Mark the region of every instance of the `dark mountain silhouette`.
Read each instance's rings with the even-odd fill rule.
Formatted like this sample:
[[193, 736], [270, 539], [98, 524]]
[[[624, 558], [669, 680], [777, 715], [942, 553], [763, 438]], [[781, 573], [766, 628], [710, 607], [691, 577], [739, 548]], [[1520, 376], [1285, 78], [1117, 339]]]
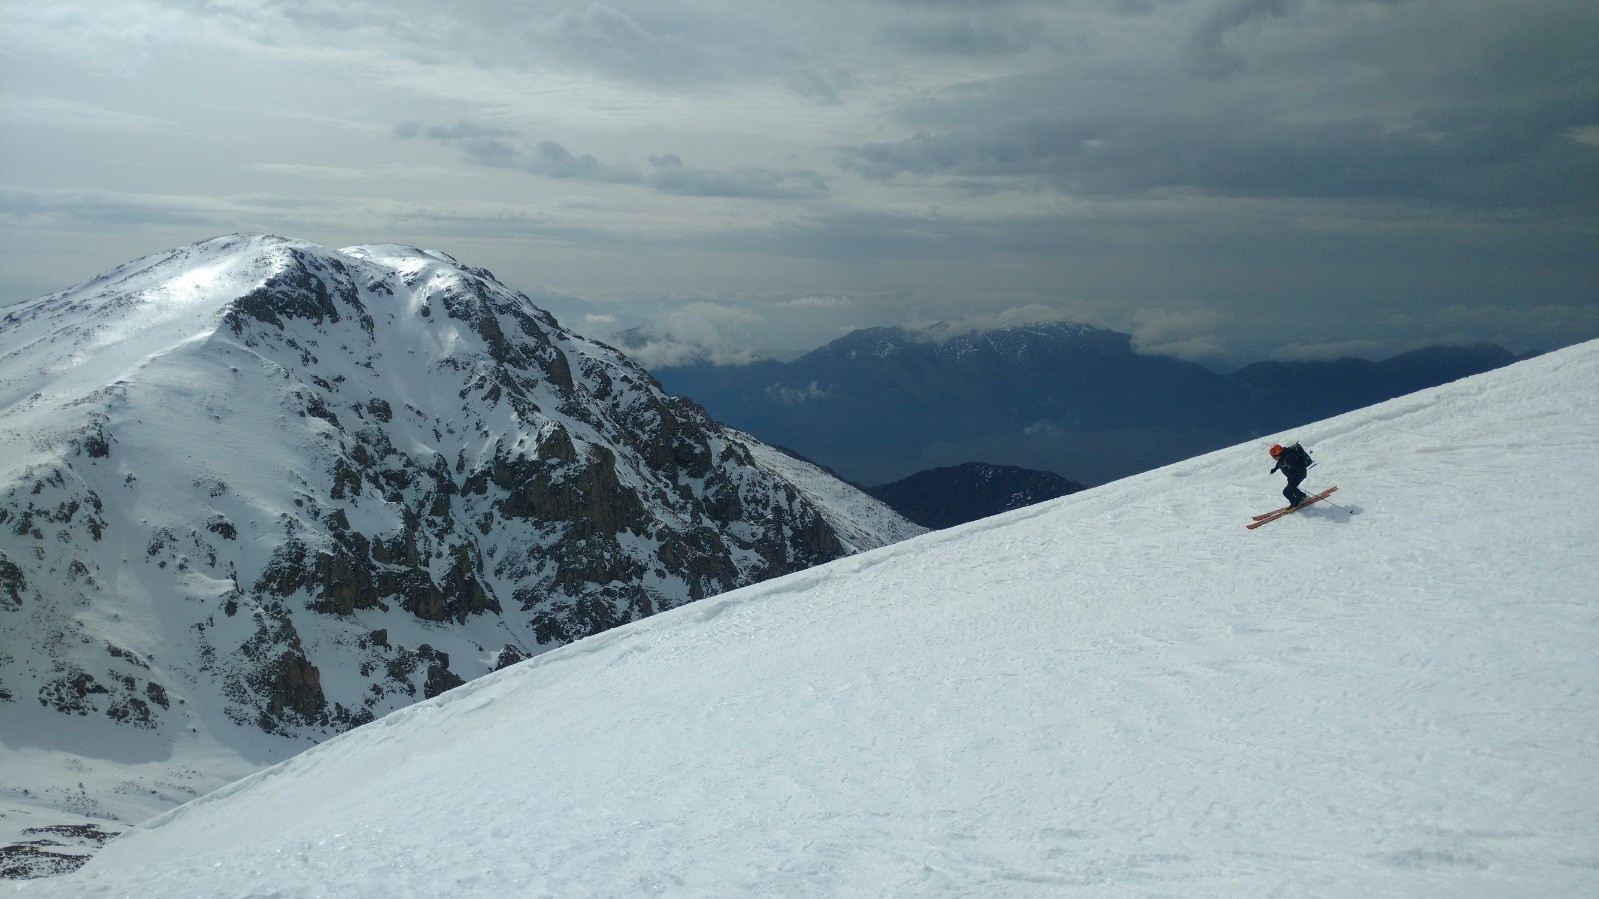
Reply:
[[1049, 323], [971, 334], [948, 327], [922, 332], [883, 327], [856, 331], [788, 363], [766, 360], [745, 366], [687, 365], [659, 368], [652, 372], [670, 393], [692, 397], [719, 420], [817, 460], [857, 483], [885, 483], [925, 469], [957, 465], [974, 459], [1060, 473], [1094, 485], [1239, 442], [1508, 364], [1516, 358], [1499, 346], [1431, 347], [1379, 362], [1357, 359], [1328, 362], [1263, 362], [1225, 376], [1192, 362], [1138, 353], [1127, 334], [1070, 323]]
[[1325, 361], [1278, 362], [1269, 360], [1247, 366], [1230, 376], [1248, 389], [1258, 425], [1265, 430], [1284, 428], [1327, 417], [1517, 362], [1517, 356], [1494, 344], [1456, 347], [1436, 346], [1419, 349], [1377, 362], [1356, 358]]
[[697, 365], [663, 368], [654, 373], [670, 393], [694, 397], [715, 417], [776, 444], [792, 447], [860, 483], [882, 483], [924, 469], [986, 459], [994, 463], [1065, 472], [1084, 481], [1101, 482], [1221, 446], [1249, 426], [1249, 395], [1232, 380], [1191, 362], [1134, 353], [1129, 335], [1073, 324], [1043, 324], [979, 333], [915, 333], [893, 327], [856, 331], [789, 363], [766, 362], [736, 367]]
[[1054, 473], [971, 461], [962, 465], [922, 471], [898, 481], [866, 489], [868, 493], [915, 523], [934, 529], [947, 528], [1084, 490], [1085, 486]]

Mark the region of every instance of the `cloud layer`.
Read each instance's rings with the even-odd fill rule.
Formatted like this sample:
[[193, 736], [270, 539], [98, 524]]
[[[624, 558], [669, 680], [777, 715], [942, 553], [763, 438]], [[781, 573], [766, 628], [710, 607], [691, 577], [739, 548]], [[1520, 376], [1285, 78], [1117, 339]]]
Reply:
[[[854, 326], [997, 320], [1008, 310], [1034, 306], [1134, 333], [1146, 351], [1233, 362], [1361, 345], [1382, 353], [1437, 339], [1501, 339], [1524, 350], [1599, 336], [1599, 6], [1587, 1], [1436, 3], [1424, 0], [831, 0], [822, 2], [459, 0], [354, 0], [334, 5], [272, 0], [64, 0], [0, 6], [12, 50], [0, 64], [0, 305], [69, 285], [140, 254], [234, 230], [269, 230], [336, 244], [389, 241], [438, 246], [521, 287], [587, 296], [606, 318], [716, 345], [719, 359], [801, 348]], [[746, 314], [733, 328], [717, 308]]]
[[641, 168], [604, 163], [591, 154], [577, 155], [555, 141], [518, 142], [514, 133], [461, 121], [451, 126], [427, 126], [409, 121], [394, 126], [395, 137], [404, 140], [423, 137], [459, 148], [465, 161], [481, 166], [517, 170], [538, 177], [601, 184], [634, 185], [667, 194], [696, 197], [720, 197], [777, 200], [823, 197], [829, 191], [823, 177], [814, 171], [737, 167], [720, 170], [687, 167], [676, 153], [648, 156], [648, 166]]

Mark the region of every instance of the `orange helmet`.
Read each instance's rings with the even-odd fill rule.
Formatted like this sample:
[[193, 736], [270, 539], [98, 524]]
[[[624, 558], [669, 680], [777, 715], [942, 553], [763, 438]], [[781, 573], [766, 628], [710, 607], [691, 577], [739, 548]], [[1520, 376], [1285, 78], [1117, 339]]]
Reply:
[[1270, 447], [1269, 452], [1272, 457], [1277, 457], [1283, 452], [1284, 448], [1281, 445], [1275, 444]]

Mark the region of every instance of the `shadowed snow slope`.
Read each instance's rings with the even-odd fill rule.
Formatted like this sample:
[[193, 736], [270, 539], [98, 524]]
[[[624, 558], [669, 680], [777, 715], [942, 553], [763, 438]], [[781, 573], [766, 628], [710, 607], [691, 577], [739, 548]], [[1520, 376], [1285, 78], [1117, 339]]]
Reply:
[[131, 830], [74, 876], [15, 885], [26, 896], [194, 895], [1333, 896], [1588, 896], [1599, 886], [1599, 669], [1598, 514], [1589, 498], [1599, 475], [1599, 343], [1591, 343], [1272, 437], [1305, 442], [1321, 462], [1308, 486], [1341, 485], [1335, 498], [1359, 514], [1319, 505], [1253, 532], [1242, 524], [1279, 500], [1264, 439], [979, 523], [933, 534], [693, 604], [553, 651], [367, 725]]

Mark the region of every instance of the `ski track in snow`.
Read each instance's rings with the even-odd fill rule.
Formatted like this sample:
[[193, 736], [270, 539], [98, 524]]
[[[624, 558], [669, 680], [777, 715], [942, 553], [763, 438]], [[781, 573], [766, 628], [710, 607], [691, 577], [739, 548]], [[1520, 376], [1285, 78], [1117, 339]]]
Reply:
[[[78, 875], [14, 885], [22, 896], [214, 895], [843, 896], [1591, 896], [1599, 893], [1599, 601], [1599, 515], [1585, 498], [1599, 473], [1599, 343], [1592, 343], [1023, 510], [936, 533], [710, 599], [567, 646], [381, 719], [144, 824], [111, 844]], [[1339, 483], [1341, 511], [1323, 503], [1251, 532], [1242, 526], [1281, 489], [1263, 449], [1274, 441], [1302, 441], [1319, 460], [1306, 489]]]

